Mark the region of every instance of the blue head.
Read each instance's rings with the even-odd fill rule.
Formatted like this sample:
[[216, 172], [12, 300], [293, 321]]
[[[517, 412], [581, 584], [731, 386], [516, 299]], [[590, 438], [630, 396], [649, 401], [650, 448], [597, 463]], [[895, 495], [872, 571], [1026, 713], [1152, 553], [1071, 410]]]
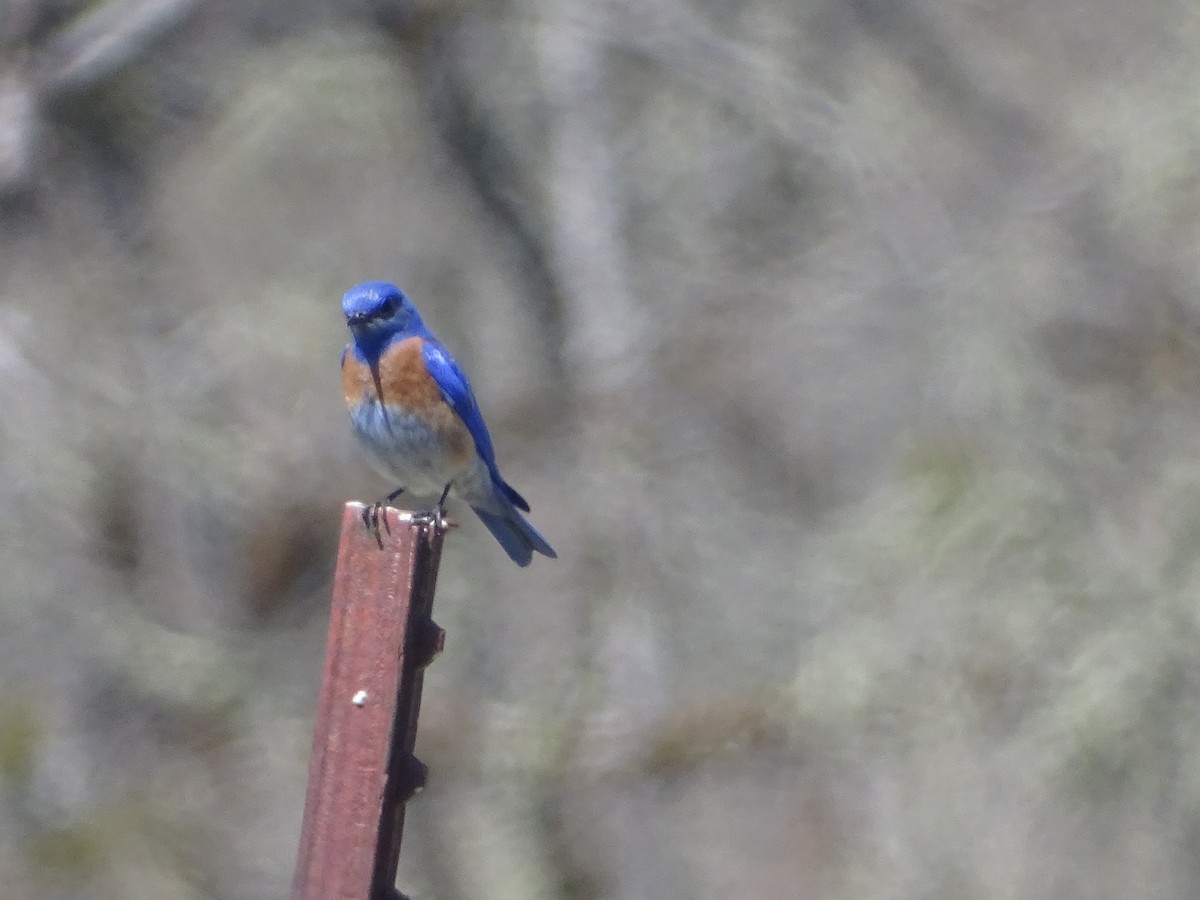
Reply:
[[392, 284], [380, 281], [370, 281], [359, 284], [345, 293], [342, 303], [343, 312], [358, 349], [368, 356], [376, 356], [392, 338], [428, 334], [418, 312], [401, 290]]

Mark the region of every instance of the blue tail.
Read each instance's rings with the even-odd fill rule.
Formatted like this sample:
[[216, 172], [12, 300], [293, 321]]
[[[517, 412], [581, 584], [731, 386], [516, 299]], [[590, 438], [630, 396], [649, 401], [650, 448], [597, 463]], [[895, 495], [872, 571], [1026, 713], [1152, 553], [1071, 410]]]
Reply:
[[523, 567], [529, 565], [535, 550], [550, 558], [557, 558], [557, 555], [548, 543], [520, 513], [511, 504], [504, 504], [509, 508], [500, 514], [476, 507], [472, 507], [484, 524], [514, 562]]

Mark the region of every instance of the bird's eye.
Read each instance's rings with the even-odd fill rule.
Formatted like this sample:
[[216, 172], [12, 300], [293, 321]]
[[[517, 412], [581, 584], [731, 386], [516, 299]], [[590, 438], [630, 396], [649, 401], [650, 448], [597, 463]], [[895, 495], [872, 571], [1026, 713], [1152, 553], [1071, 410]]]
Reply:
[[390, 317], [396, 312], [396, 301], [394, 297], [387, 297], [379, 307], [379, 315], [382, 317]]

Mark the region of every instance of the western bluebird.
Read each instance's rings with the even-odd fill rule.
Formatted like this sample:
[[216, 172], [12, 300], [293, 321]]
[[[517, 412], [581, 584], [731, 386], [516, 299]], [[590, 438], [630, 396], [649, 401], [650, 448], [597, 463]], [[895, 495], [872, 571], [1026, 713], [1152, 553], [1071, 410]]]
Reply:
[[500, 476], [489, 434], [467, 378], [454, 359], [424, 324], [412, 303], [395, 285], [378, 281], [359, 284], [344, 295], [342, 308], [353, 338], [342, 353], [343, 388], [354, 431], [376, 469], [400, 486], [372, 507], [377, 525], [378, 509], [407, 490], [431, 494], [441, 491], [436, 513], [440, 516], [451, 491], [468, 503], [508, 554], [520, 567], [530, 564], [534, 550], [554, 559], [557, 553], [519, 512], [529, 512], [529, 504]]

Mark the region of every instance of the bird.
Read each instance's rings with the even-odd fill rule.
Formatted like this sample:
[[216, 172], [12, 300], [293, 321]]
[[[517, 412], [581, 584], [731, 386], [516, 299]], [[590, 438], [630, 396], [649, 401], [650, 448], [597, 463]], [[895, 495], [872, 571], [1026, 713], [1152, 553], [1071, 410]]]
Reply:
[[521, 514], [530, 511], [529, 503], [503, 479], [498, 468], [492, 440], [466, 375], [448, 350], [425, 325], [416, 307], [398, 287], [386, 281], [366, 281], [345, 292], [341, 307], [352, 338], [343, 350], [341, 363], [345, 401], [353, 431], [375, 469], [399, 487], [363, 511], [364, 523], [371, 527], [371, 514], [377, 539], [380, 509], [405, 492], [440, 495], [436, 508], [428, 513], [440, 522], [451, 492], [469, 505], [512, 560], [522, 567], [530, 564], [534, 551], [552, 559], [558, 556], [543, 536]]

